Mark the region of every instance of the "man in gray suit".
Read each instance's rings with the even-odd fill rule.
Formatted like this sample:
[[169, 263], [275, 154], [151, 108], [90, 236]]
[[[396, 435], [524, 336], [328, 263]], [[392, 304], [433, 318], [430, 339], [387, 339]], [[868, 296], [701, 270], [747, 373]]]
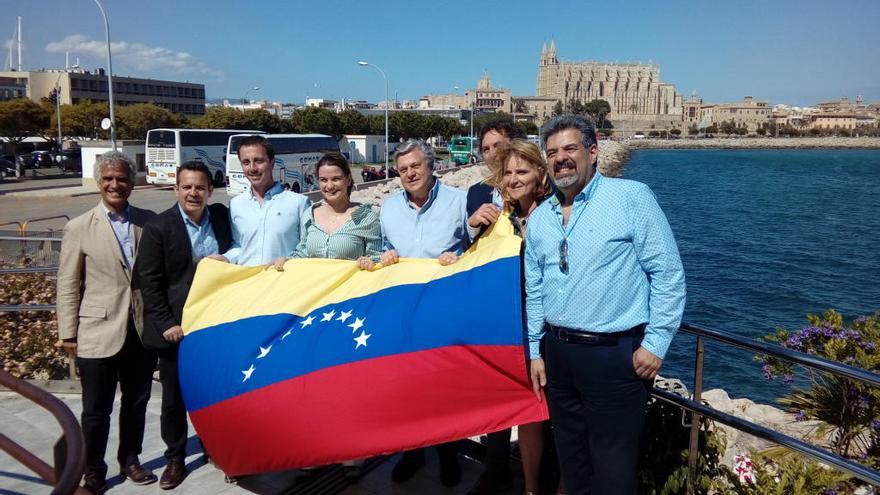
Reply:
[[130, 158], [119, 152], [111, 151], [97, 157], [93, 172], [101, 195], [101, 202], [94, 208], [68, 222], [64, 230], [57, 281], [57, 312], [59, 336], [65, 349], [75, 357], [81, 380], [83, 408], [81, 419], [86, 448], [86, 468], [83, 487], [92, 493], [102, 493], [106, 488], [107, 465], [104, 461], [117, 383], [121, 389], [120, 428], [117, 457], [122, 475], [138, 485], [156, 482], [156, 476], [138, 462], [143, 440], [146, 407], [149, 399], [152, 374], [156, 361], [155, 355], [144, 350], [137, 332], [142, 322], [142, 309], [131, 293], [131, 273], [143, 225], [153, 216], [153, 212], [130, 206], [128, 199], [134, 187], [135, 167]]

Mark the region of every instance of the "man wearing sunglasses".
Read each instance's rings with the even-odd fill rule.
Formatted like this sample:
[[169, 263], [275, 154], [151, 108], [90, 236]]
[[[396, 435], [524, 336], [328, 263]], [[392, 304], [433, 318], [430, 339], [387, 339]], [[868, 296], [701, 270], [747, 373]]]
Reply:
[[685, 302], [684, 274], [675, 240], [666, 218], [649, 188], [639, 182], [605, 177], [597, 171], [598, 151], [594, 124], [581, 116], [561, 115], [544, 124], [542, 131], [549, 169], [559, 193], [540, 205], [531, 215], [525, 245], [526, 308], [528, 324], [531, 379], [540, 401], [540, 388], [546, 386], [563, 479], [570, 494], [636, 494], [638, 450], [646, 403], [655, 377], [680, 322]]

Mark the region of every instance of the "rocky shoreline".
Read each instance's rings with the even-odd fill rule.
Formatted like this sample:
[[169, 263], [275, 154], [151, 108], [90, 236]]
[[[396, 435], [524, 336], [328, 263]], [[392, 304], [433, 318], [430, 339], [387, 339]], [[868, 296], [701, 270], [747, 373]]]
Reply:
[[[765, 137], [743, 138], [689, 138], [675, 139], [628, 139], [620, 142], [626, 147], [632, 149], [880, 149], [880, 137], [809, 137], [777, 138]], [[610, 141], [601, 141], [599, 147], [605, 146]]]

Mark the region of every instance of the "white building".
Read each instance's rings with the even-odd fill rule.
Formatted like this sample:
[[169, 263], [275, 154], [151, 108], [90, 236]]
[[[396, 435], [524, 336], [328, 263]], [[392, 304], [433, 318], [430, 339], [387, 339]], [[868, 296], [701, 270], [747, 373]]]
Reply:
[[345, 135], [339, 140], [340, 150], [344, 153], [349, 153], [351, 163], [384, 163], [385, 135]]
[[[98, 156], [113, 149], [110, 141], [104, 140], [97, 141], [80, 141], [82, 161], [82, 185], [85, 187], [96, 187], [96, 182], [94, 178], [94, 165]], [[145, 141], [141, 140], [117, 140], [117, 150], [123, 153], [133, 160], [136, 165], [136, 178], [135, 185], [141, 185], [146, 184], [145, 146]]]

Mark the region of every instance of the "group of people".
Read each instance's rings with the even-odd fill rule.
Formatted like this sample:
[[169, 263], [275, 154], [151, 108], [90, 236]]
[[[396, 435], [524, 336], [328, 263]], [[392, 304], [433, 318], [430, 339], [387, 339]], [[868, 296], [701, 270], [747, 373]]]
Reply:
[[[508, 217], [523, 240], [525, 352], [537, 401], [547, 396], [561, 474], [560, 493], [635, 494], [639, 442], [649, 390], [682, 316], [685, 294], [683, 271], [671, 229], [648, 187], [633, 181], [605, 177], [597, 171], [598, 152], [595, 126], [580, 116], [558, 116], [542, 127], [544, 154], [510, 121], [491, 122], [480, 131], [480, 143], [489, 176], [465, 192], [445, 185], [433, 174], [434, 148], [414, 139], [401, 144], [393, 155], [403, 190], [387, 197], [377, 215], [370, 206], [351, 201], [352, 171], [343, 155], [328, 152], [315, 167], [322, 199], [314, 204], [273, 180], [274, 152], [266, 138], [252, 135], [240, 143], [238, 155], [251, 189], [233, 198], [229, 207], [208, 203], [212, 190], [210, 171], [200, 162], [186, 162], [177, 170], [176, 204], [159, 215], [128, 204], [136, 173], [133, 163], [122, 153], [108, 152], [97, 159], [94, 170], [101, 196], [101, 204], [65, 226], [58, 276], [57, 312], [60, 341], [76, 358], [82, 385], [82, 424], [86, 445], [84, 488], [95, 494], [106, 490], [107, 466], [104, 459], [117, 383], [121, 389], [120, 434], [117, 458], [122, 476], [139, 485], [155, 482], [158, 478], [139, 462], [152, 374], [158, 364], [162, 389], [160, 426], [167, 462], [159, 483], [162, 490], [177, 487], [186, 477], [187, 420], [177, 376], [177, 349], [184, 336], [181, 326], [183, 308], [198, 262], [204, 258], [283, 271], [287, 259], [296, 257], [348, 259], [365, 271], [395, 263], [402, 258], [430, 258], [449, 266], [491, 225]], [[510, 430], [488, 434], [486, 469], [469, 494], [496, 494], [512, 487], [509, 462]], [[526, 493], [537, 493], [547, 424], [518, 426]], [[462, 480], [455, 442], [437, 446], [441, 484], [452, 487]], [[411, 479], [426, 461], [423, 449], [403, 453], [391, 473], [394, 482]], [[356, 480], [361, 474], [360, 460], [344, 463], [345, 476]]]

